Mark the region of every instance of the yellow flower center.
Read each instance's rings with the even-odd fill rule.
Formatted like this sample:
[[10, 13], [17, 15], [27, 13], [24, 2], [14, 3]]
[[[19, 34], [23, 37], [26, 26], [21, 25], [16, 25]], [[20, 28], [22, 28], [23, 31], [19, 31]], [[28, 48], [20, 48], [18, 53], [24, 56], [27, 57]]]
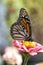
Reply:
[[23, 41], [23, 43], [21, 43], [27, 47], [34, 47], [35, 46], [35, 42], [29, 41]]

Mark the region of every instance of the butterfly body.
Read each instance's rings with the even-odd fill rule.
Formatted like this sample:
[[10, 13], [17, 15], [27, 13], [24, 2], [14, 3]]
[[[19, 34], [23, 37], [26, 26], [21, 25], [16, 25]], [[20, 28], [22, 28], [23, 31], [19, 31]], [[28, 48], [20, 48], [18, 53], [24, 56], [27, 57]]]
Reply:
[[18, 21], [14, 23], [11, 27], [11, 36], [16, 40], [28, 40], [28, 41], [32, 40], [31, 34], [32, 36], [31, 31], [31, 26], [29, 16], [25, 9], [23, 8], [21, 8], [18, 20], [16, 20]]

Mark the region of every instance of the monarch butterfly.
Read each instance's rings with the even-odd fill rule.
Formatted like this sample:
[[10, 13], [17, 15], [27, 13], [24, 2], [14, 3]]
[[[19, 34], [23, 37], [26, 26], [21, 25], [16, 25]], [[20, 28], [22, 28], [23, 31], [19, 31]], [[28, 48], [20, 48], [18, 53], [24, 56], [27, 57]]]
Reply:
[[29, 16], [27, 12], [24, 8], [21, 8], [20, 12], [19, 17], [16, 23], [12, 24], [11, 29], [11, 34], [12, 38], [14, 38], [16, 40], [25, 40], [29, 41], [32, 40], [31, 33], [31, 26]]

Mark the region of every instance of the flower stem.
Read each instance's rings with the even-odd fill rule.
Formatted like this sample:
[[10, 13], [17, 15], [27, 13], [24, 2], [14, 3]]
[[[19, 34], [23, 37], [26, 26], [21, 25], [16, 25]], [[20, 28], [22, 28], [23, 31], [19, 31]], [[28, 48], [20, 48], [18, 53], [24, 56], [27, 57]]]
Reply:
[[22, 53], [24, 59], [23, 60], [23, 65], [27, 65], [27, 63], [30, 57], [30, 55], [26, 53]]

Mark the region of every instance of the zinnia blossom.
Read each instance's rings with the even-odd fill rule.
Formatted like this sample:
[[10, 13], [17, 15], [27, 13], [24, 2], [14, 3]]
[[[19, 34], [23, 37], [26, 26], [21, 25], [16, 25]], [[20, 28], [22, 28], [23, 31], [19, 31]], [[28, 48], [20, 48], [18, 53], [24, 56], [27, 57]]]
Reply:
[[15, 65], [15, 64], [20, 65], [22, 64], [22, 57], [17, 48], [13, 47], [7, 47], [5, 50], [5, 52], [3, 56], [3, 60], [5, 60], [8, 64]]
[[38, 52], [43, 52], [43, 46], [40, 44], [36, 42], [32, 41], [27, 41], [19, 42], [16, 40], [14, 40], [13, 45], [17, 47], [19, 50], [27, 53], [33, 56], [36, 55], [37, 55]]

